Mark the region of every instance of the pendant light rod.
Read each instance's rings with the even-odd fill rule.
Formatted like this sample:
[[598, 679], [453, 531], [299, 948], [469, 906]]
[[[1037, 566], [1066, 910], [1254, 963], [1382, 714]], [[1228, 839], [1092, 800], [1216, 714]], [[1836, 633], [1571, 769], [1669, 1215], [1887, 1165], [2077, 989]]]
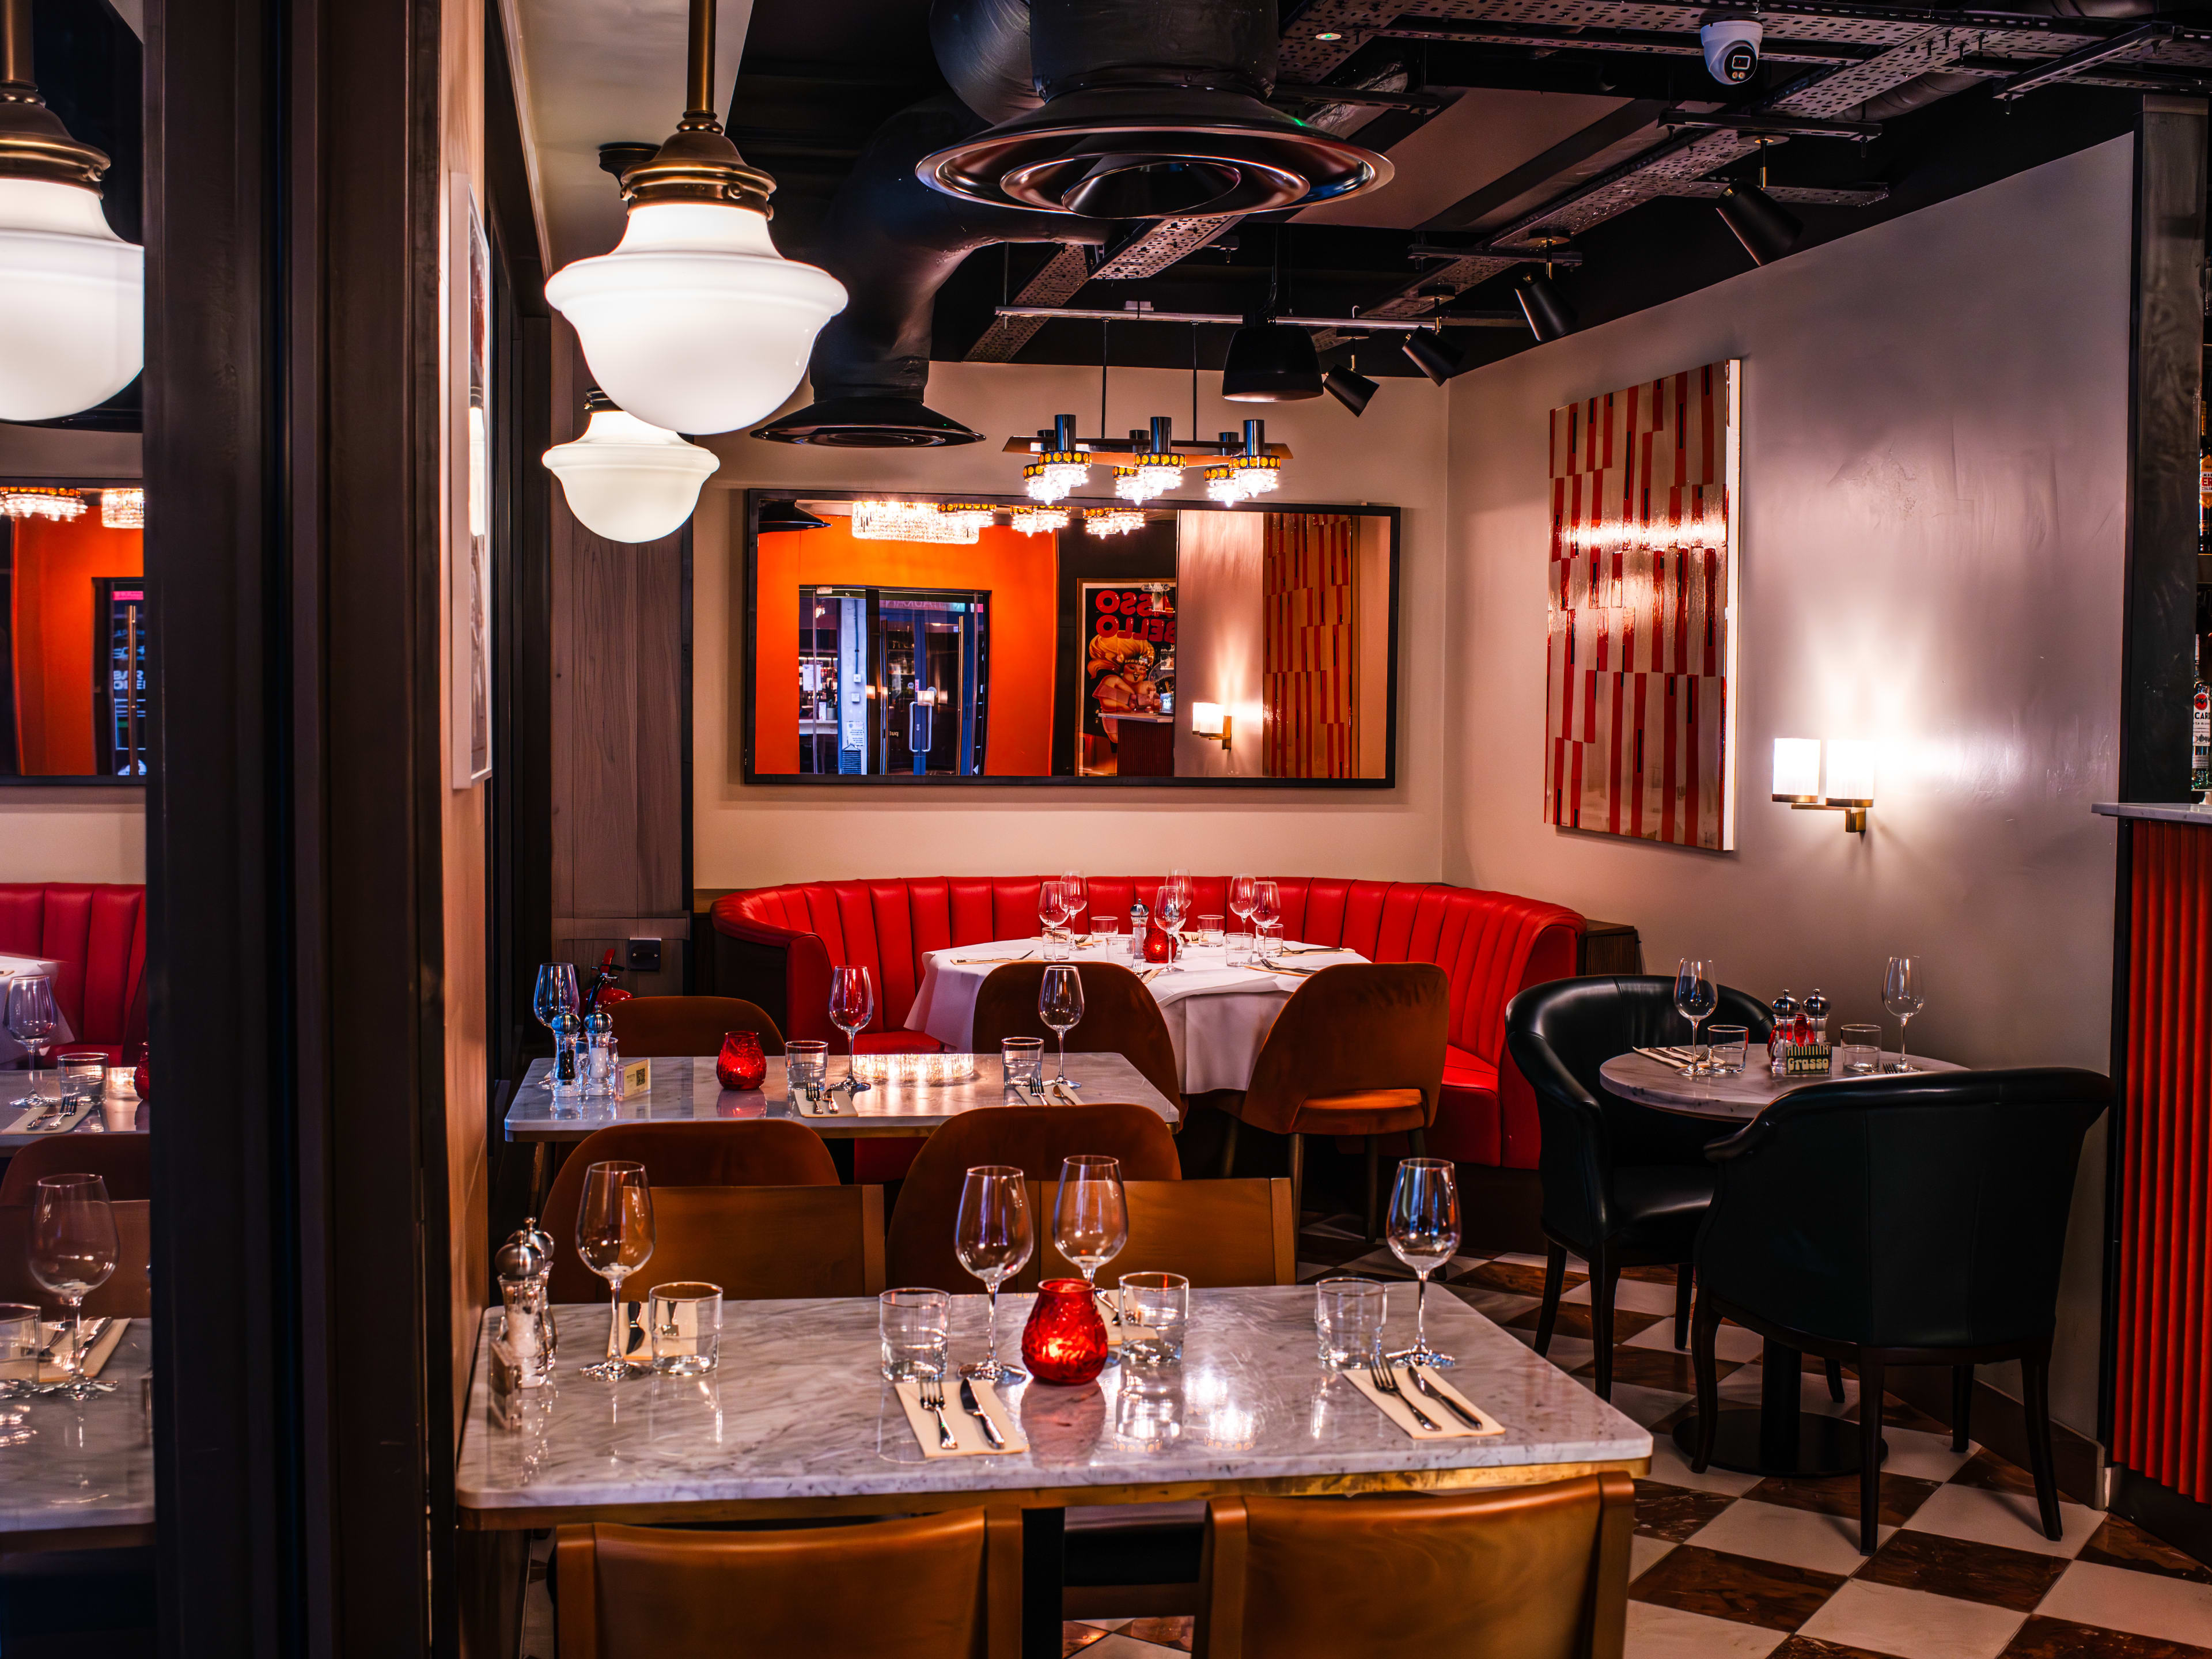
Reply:
[[[1286, 315], [1273, 319], [1278, 323], [1301, 327], [1357, 331], [1423, 331], [1439, 327], [1526, 327], [1525, 319], [1516, 310], [1436, 314], [1414, 319], [1372, 317], [1334, 317]], [[1247, 319], [1238, 313], [1109, 310], [1046, 306], [1002, 305], [994, 309], [1000, 317], [1029, 317], [1073, 320], [1128, 321], [1243, 326]]]
[[4, 11], [0, 11], [0, 96], [17, 97], [25, 93], [35, 94], [30, 0], [4, 0]]
[[687, 118], [700, 117], [711, 120], [715, 117], [716, 105], [714, 83], [717, 0], [690, 0], [689, 13], [688, 63], [689, 97]]

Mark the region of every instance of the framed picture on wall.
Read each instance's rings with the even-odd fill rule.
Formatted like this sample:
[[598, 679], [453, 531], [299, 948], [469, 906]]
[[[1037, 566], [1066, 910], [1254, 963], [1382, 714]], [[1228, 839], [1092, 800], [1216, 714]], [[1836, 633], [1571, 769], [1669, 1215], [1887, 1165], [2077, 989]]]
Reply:
[[482, 216], [468, 174], [452, 174], [448, 272], [447, 519], [452, 787], [470, 788], [488, 777], [492, 769], [491, 546], [491, 258]]

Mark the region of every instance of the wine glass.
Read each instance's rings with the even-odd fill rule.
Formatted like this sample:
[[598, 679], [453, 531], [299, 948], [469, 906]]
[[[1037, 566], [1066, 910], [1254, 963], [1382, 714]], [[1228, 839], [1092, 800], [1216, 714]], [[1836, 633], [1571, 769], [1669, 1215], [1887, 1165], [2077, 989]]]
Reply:
[[1674, 1000], [1677, 1009], [1692, 1025], [1690, 1075], [1705, 1075], [1711, 1071], [1710, 1055], [1701, 1060], [1698, 1054], [1699, 1028], [1717, 1006], [1717, 966], [1711, 959], [1680, 958], [1674, 988]]
[[1038, 911], [1044, 941], [1048, 947], [1059, 932], [1066, 928], [1070, 915], [1064, 884], [1058, 880], [1045, 880], [1039, 884]]
[[1415, 1341], [1412, 1347], [1391, 1357], [1412, 1365], [1439, 1368], [1455, 1365], [1455, 1360], [1431, 1348], [1425, 1339], [1425, 1291], [1430, 1274], [1450, 1261], [1461, 1238], [1461, 1219], [1453, 1166], [1449, 1160], [1415, 1158], [1400, 1162], [1390, 1203], [1386, 1237], [1391, 1252], [1418, 1274]]
[[1243, 925], [1239, 931], [1249, 933], [1256, 884], [1255, 878], [1249, 874], [1239, 874], [1231, 877], [1227, 889], [1226, 902], [1231, 915]]
[[1062, 1255], [1077, 1267], [1096, 1296], [1096, 1271], [1122, 1250], [1128, 1231], [1126, 1197], [1119, 1159], [1100, 1155], [1075, 1155], [1063, 1159], [1054, 1204], [1054, 1238]]
[[1066, 906], [1068, 927], [1073, 933], [1075, 922], [1085, 915], [1088, 907], [1086, 882], [1080, 871], [1070, 870], [1060, 875], [1060, 883]]
[[859, 1077], [856, 1066], [856, 1034], [872, 1021], [874, 1012], [874, 1000], [870, 972], [865, 965], [840, 964], [832, 968], [827, 1012], [832, 1023], [847, 1036], [848, 1046], [848, 1073], [844, 1084], [831, 1086], [854, 1096], [871, 1090], [872, 1085]]
[[1918, 957], [1891, 957], [1888, 961], [1884, 986], [1884, 1005], [1888, 1012], [1900, 1019], [1899, 1058], [1884, 1069], [1894, 1073], [1914, 1073], [1920, 1069], [1910, 1064], [1906, 1052], [1906, 1028], [1911, 1018], [1923, 1009], [1926, 999], [1925, 959]]
[[1000, 1285], [1026, 1265], [1035, 1245], [1027, 1206], [1024, 1170], [1014, 1165], [983, 1165], [969, 1169], [964, 1180], [956, 1227], [956, 1253], [963, 1268], [985, 1284], [989, 1297], [989, 1350], [987, 1360], [963, 1369], [963, 1376], [991, 1382], [1026, 1380], [1026, 1373], [1001, 1364], [996, 1352], [996, 1307]]
[[[1190, 890], [1187, 871], [1175, 870], [1161, 882], [1157, 893], [1158, 907], [1162, 926], [1169, 933], [1175, 935], [1179, 954], [1181, 925], [1190, 908]], [[1174, 971], [1174, 963], [1170, 960], [1170, 969]]]
[[607, 1357], [599, 1364], [581, 1368], [582, 1374], [606, 1380], [632, 1375], [633, 1368], [623, 1356], [627, 1352], [621, 1293], [622, 1282], [650, 1258], [654, 1249], [654, 1222], [645, 1167], [634, 1162], [608, 1161], [592, 1164], [586, 1171], [577, 1222], [577, 1249], [585, 1264], [610, 1282], [611, 1300]]
[[[556, 1019], [562, 1014], [580, 1014], [580, 1000], [575, 969], [573, 963], [542, 963], [538, 969], [532, 1010], [539, 1022], [551, 1032]], [[550, 1089], [553, 1085], [553, 1072], [549, 1069], [548, 1075], [529, 1087]]]
[[1065, 1071], [1066, 1033], [1081, 1021], [1084, 1012], [1084, 996], [1078, 968], [1068, 964], [1054, 964], [1045, 967], [1040, 986], [1038, 1010], [1041, 1021], [1055, 1033], [1060, 1043], [1059, 1067], [1054, 1084], [1070, 1088], [1079, 1087], [1067, 1079]]
[[1249, 915], [1255, 935], [1254, 950], [1255, 959], [1265, 960], [1261, 936], [1265, 929], [1276, 924], [1280, 919], [1280, 904], [1277, 883], [1268, 879], [1255, 879]]
[[86, 1295], [106, 1282], [117, 1267], [120, 1244], [104, 1179], [91, 1174], [64, 1174], [40, 1179], [35, 1190], [27, 1264], [36, 1282], [68, 1308], [73, 1322], [69, 1354], [63, 1366], [65, 1380], [59, 1391], [80, 1401], [106, 1389], [84, 1376], [85, 1349], [82, 1305]]
[[9, 982], [5, 1018], [10, 1035], [23, 1045], [28, 1055], [33, 1079], [31, 1093], [11, 1103], [15, 1105], [49, 1108], [64, 1103], [62, 1096], [44, 1094], [35, 1081], [47, 1044], [47, 1040], [60, 1020], [51, 978], [36, 974], [15, 977]]

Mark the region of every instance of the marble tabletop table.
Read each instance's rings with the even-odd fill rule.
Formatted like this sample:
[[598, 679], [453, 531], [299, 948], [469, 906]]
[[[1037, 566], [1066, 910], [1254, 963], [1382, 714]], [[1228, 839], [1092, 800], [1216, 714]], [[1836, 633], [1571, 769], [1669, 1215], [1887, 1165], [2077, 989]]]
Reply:
[[[968, 1110], [1026, 1103], [1005, 1089], [1000, 1057], [994, 1054], [975, 1056], [974, 1078], [951, 1084], [880, 1081], [856, 1097], [836, 1093], [834, 1115], [802, 1114], [788, 1096], [782, 1056], [769, 1056], [763, 1089], [740, 1091], [721, 1089], [712, 1057], [654, 1059], [647, 1097], [616, 1102], [591, 1101], [556, 1114], [550, 1091], [534, 1086], [550, 1071], [550, 1060], [533, 1060], [505, 1116], [505, 1135], [511, 1141], [574, 1141], [615, 1123], [705, 1121], [789, 1116], [827, 1138], [921, 1137]], [[1151, 1085], [1133, 1064], [1117, 1054], [1069, 1054], [1066, 1072], [1085, 1102], [1140, 1103], [1177, 1127], [1181, 1110]], [[846, 1060], [836, 1055], [828, 1066], [833, 1083], [844, 1078]], [[1047, 1052], [1044, 1074], [1056, 1076], [1056, 1054]], [[910, 1057], [861, 1056], [862, 1064]]]
[[143, 1382], [150, 1364], [151, 1325], [134, 1318], [100, 1373], [100, 1380], [118, 1384], [114, 1391], [76, 1401], [55, 1395], [0, 1401], [0, 1418], [21, 1414], [21, 1423], [0, 1425], [0, 1435], [32, 1431], [21, 1443], [0, 1445], [0, 1553], [151, 1543], [155, 1520], [155, 1477]]
[[[61, 1073], [51, 1069], [41, 1072], [0, 1070], [0, 1157], [13, 1153], [35, 1142], [54, 1139], [53, 1133], [13, 1133], [11, 1126], [27, 1120], [29, 1109], [13, 1103], [33, 1092], [58, 1093]], [[149, 1105], [131, 1094], [119, 1099], [102, 1098], [100, 1104], [71, 1128], [60, 1133], [70, 1134], [146, 1133], [149, 1126]]]
[[[1755, 1048], [1744, 1072], [1718, 1078], [1692, 1078], [1649, 1056], [1633, 1051], [1608, 1059], [1601, 1064], [1599, 1075], [1610, 1091], [1625, 1098], [1680, 1115], [1747, 1123], [1776, 1100], [1796, 1089], [1848, 1076], [1838, 1068], [1829, 1073], [1776, 1077], [1764, 1066], [1764, 1048]], [[1911, 1060], [1917, 1070], [1933, 1073], [1963, 1069], [1953, 1063], [1914, 1054]], [[1899, 1058], [1893, 1051], [1883, 1051], [1881, 1063], [1886, 1066]]]

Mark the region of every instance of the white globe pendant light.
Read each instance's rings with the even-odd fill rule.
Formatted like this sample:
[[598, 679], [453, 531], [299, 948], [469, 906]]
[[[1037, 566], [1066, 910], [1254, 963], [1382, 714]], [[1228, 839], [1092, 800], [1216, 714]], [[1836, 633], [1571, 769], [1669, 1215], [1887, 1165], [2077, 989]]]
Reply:
[[560, 481], [571, 511], [587, 530], [608, 540], [634, 544], [654, 540], [675, 532], [694, 512], [704, 480], [720, 467], [719, 457], [671, 431], [648, 423], [618, 408], [602, 391], [594, 387], [586, 400], [587, 426], [580, 438], [546, 451], [542, 461]]
[[110, 164], [106, 154], [73, 140], [40, 97], [32, 76], [30, 0], [0, 0], [0, 420], [32, 421], [58, 418], [97, 404], [128, 386], [143, 368], [143, 249], [116, 236], [101, 211], [99, 180]]
[[816, 335], [848, 301], [844, 287], [822, 270], [782, 258], [767, 232], [774, 179], [746, 165], [713, 112], [714, 0], [690, 0], [690, 109], [657, 155], [622, 174], [629, 220], [622, 242], [611, 252], [577, 261], [557, 271], [546, 284], [547, 298], [574, 326], [593, 376], [616, 404], [643, 422], [677, 432], [716, 433], [752, 424], [779, 408], [802, 379]]

